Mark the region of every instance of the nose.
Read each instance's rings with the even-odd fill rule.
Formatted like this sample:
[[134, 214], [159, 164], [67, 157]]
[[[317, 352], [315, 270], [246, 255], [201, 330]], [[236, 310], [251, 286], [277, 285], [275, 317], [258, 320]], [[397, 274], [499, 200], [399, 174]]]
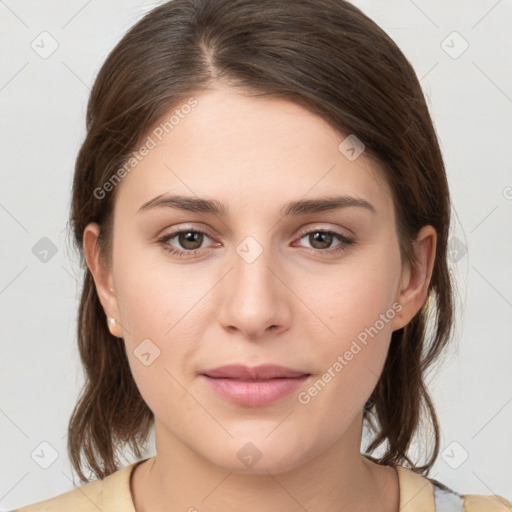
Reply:
[[288, 278], [280, 265], [273, 258], [270, 250], [265, 249], [253, 260], [242, 250], [234, 253], [231, 270], [222, 281], [219, 291], [222, 295], [219, 304], [219, 309], [217, 317], [224, 329], [235, 332], [250, 340], [261, 340], [275, 336], [289, 328], [291, 316], [291, 306], [290, 301], [293, 296], [286, 284]]

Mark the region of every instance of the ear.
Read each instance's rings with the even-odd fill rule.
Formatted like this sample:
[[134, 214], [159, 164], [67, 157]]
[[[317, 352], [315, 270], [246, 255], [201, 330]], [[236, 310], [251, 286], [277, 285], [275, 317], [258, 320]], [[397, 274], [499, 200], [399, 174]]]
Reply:
[[[107, 267], [100, 256], [98, 237], [101, 229], [97, 223], [91, 223], [86, 226], [83, 235], [83, 240], [84, 252], [87, 265], [93, 277], [95, 284], [97, 293], [106, 315], [105, 321], [107, 324], [112, 335], [118, 337], [122, 337], [123, 333], [119, 319], [120, 319], [117, 297], [114, 288], [113, 278], [111, 269]], [[113, 325], [107, 320], [114, 317], [115, 321]]]
[[412, 267], [408, 264], [404, 265], [399, 290], [398, 289], [396, 300], [401, 304], [402, 308], [395, 316], [392, 323], [393, 331], [406, 326], [423, 306], [428, 296], [429, 286], [434, 265], [436, 251], [437, 235], [435, 228], [427, 224], [420, 230], [413, 244], [414, 251], [416, 255], [417, 263]]

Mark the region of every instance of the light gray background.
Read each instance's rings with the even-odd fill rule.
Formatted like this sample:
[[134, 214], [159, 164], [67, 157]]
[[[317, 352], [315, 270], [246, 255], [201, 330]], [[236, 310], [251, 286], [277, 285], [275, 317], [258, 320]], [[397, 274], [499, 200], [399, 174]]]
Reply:
[[[5, 510], [51, 497], [75, 487], [66, 450], [66, 426], [82, 381], [75, 340], [76, 307], [79, 295], [77, 259], [65, 237], [74, 160], [83, 136], [86, 103], [92, 81], [105, 57], [126, 30], [158, 2], [100, 0], [46, 1], [0, 0], [0, 43], [1, 165], [0, 216], [2, 243], [0, 274], [1, 331], [0, 464], [0, 509]], [[443, 365], [431, 375], [431, 388], [441, 423], [443, 453], [430, 475], [462, 493], [500, 494], [512, 500], [512, 333], [511, 224], [512, 214], [511, 131], [512, 97], [511, 49], [512, 4], [510, 0], [451, 1], [401, 0], [360, 0], [353, 2], [388, 32], [413, 64], [427, 96], [442, 147], [453, 198], [454, 212], [452, 270], [458, 282], [458, 323], [454, 343], [445, 356]], [[45, 236], [56, 246], [57, 252], [43, 263], [31, 250]], [[52, 37], [59, 47], [45, 59], [37, 53], [51, 50]], [[52, 463], [54, 449], [59, 456], [46, 470], [39, 466]]]

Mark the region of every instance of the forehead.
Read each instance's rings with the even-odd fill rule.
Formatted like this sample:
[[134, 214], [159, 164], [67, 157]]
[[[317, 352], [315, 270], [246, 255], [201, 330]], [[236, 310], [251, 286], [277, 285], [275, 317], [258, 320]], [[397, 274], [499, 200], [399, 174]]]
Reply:
[[363, 154], [352, 161], [338, 148], [347, 135], [339, 133], [324, 120], [297, 104], [281, 99], [248, 96], [236, 91], [221, 88], [208, 90], [170, 109], [149, 132], [143, 141], [149, 149], [133, 169], [121, 182], [116, 207], [128, 213], [134, 213], [147, 201], [162, 194], [174, 194], [212, 198], [239, 212], [239, 207], [277, 214], [281, 211], [284, 203], [294, 199], [346, 194], [362, 197], [374, 205], [380, 214], [389, 214], [392, 203], [390, 191], [377, 166]]

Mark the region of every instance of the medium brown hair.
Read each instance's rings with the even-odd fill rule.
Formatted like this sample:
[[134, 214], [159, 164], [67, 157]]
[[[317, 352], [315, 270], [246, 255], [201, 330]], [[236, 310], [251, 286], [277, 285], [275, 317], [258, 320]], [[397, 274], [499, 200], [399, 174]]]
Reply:
[[[365, 144], [365, 154], [377, 163], [392, 192], [402, 261], [414, 264], [413, 240], [422, 226], [433, 225], [438, 235], [428, 299], [409, 324], [393, 333], [383, 372], [363, 411], [363, 419], [374, 435], [367, 450], [368, 455], [382, 444], [385, 453], [375, 460], [382, 464], [407, 464], [415, 471], [427, 475], [438, 455], [440, 438], [436, 414], [426, 386], [426, 372], [451, 338], [453, 318], [452, 287], [447, 261], [447, 246], [450, 218], [450, 196], [441, 152], [421, 87], [412, 66], [386, 33], [354, 6], [342, 0], [174, 0], [157, 7], [142, 18], [113, 49], [98, 74], [91, 93], [87, 113], [87, 134], [77, 158], [73, 186], [71, 221], [74, 238], [85, 274], [78, 317], [78, 346], [85, 373], [84, 387], [68, 424], [68, 448], [73, 467], [83, 481], [88, 481], [82, 470], [86, 466], [100, 479], [119, 469], [118, 454], [128, 446], [138, 458], [155, 418], [139, 393], [130, 370], [123, 340], [112, 336], [90, 272], [84, 261], [82, 239], [85, 227], [92, 222], [100, 224], [100, 253], [105, 262], [110, 262], [112, 215], [117, 186], [100, 198], [95, 194], [125, 163], [158, 120], [172, 108], [217, 82], [259, 95], [290, 100], [317, 114], [342, 134], [354, 134]], [[426, 418], [430, 422], [432, 438], [428, 443], [429, 453], [424, 465], [415, 464], [407, 455], [413, 438]]]

